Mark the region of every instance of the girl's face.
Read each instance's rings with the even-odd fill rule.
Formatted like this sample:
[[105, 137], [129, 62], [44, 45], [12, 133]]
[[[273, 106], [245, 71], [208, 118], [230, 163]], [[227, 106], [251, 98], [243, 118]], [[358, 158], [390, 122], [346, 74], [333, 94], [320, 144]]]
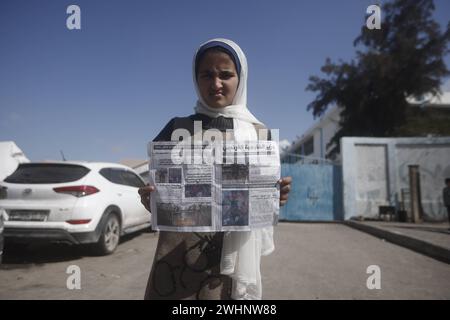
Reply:
[[197, 81], [200, 94], [207, 105], [213, 108], [222, 108], [231, 105], [237, 90], [239, 81], [238, 75], [233, 61], [226, 53], [220, 52], [208, 52], [202, 57], [198, 67]]

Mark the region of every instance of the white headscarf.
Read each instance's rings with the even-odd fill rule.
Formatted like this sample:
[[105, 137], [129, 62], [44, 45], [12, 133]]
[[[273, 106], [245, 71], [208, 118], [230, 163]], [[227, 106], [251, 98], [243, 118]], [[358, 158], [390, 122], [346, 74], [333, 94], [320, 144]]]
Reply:
[[[251, 123], [263, 124], [247, 109], [247, 85], [248, 69], [246, 57], [241, 49], [237, 44], [230, 40], [221, 38], [215, 38], [203, 43], [197, 50], [193, 59], [193, 78], [194, 84], [198, 98], [197, 104], [194, 109], [196, 113], [204, 114], [214, 118], [221, 116], [242, 120]], [[198, 86], [196, 76], [196, 67], [195, 63], [198, 52], [201, 47], [211, 42], [222, 42], [232, 47], [237, 54], [241, 67], [239, 78], [239, 84], [234, 98], [231, 105], [221, 108], [213, 108], [207, 105], [201, 96]]]
[[[248, 69], [246, 57], [240, 47], [233, 41], [221, 38], [216, 38], [203, 43], [199, 48], [194, 56], [193, 63], [193, 74], [194, 84], [198, 98], [197, 104], [194, 109], [196, 113], [200, 113], [215, 118], [221, 116], [233, 118], [234, 139], [240, 141], [257, 140], [257, 135], [253, 124], [263, 124], [247, 109], [247, 81]], [[260, 268], [260, 261], [261, 255], [267, 255], [274, 251], [273, 232], [273, 227], [269, 227], [247, 231], [241, 231], [225, 232], [223, 240], [221, 263], [221, 273], [230, 276], [233, 280], [231, 297], [234, 299], [259, 300], [262, 298], [262, 290]], [[196, 58], [200, 48], [206, 44], [213, 41], [222, 42], [232, 47], [238, 56], [241, 67], [239, 78], [239, 83], [236, 94], [233, 100], [232, 105], [221, 108], [213, 108], [208, 106], [201, 96], [198, 86], [196, 76]]]

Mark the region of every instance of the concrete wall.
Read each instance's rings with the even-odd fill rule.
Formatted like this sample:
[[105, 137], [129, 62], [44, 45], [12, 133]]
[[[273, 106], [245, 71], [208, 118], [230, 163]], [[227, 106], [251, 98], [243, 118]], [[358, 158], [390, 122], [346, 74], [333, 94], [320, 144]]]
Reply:
[[[421, 184], [421, 196], [424, 213], [424, 220], [431, 221], [442, 221], [446, 219], [446, 211], [442, 201], [442, 190], [445, 178], [450, 176], [450, 137], [442, 137], [438, 138], [341, 138], [343, 174], [343, 190], [345, 219], [358, 216], [370, 218], [378, 217], [378, 206], [383, 205], [389, 205], [398, 207], [401, 200], [401, 188], [409, 189], [408, 165], [419, 165]], [[406, 203], [406, 209], [409, 210], [409, 203]]]

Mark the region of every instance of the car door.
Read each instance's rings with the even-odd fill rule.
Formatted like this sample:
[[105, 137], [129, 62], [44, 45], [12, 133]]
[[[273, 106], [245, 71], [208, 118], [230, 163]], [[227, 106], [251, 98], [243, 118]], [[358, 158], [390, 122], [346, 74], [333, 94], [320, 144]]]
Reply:
[[137, 224], [140, 224], [150, 222], [150, 214], [141, 203], [140, 200], [141, 200], [138, 191], [139, 188], [145, 186], [145, 184], [142, 179], [135, 173], [129, 170], [123, 171], [123, 177], [129, 187], [130, 186], [132, 189], [132, 195], [131, 193], [133, 203], [136, 207], [136, 214]]
[[111, 204], [117, 205], [121, 209], [122, 213], [122, 228], [127, 228], [133, 224], [133, 218], [128, 212], [128, 201], [124, 194], [124, 190], [123, 186], [124, 182], [119, 172], [114, 168], [104, 168], [100, 170], [100, 174], [110, 182], [111, 182], [108, 187], [110, 193], [112, 197]]
[[125, 215], [127, 220], [129, 222], [129, 226], [133, 226], [141, 224], [145, 222], [145, 209], [142, 205], [140, 201], [140, 197], [138, 193], [138, 188], [145, 185], [144, 184], [141, 179], [140, 179], [132, 172], [128, 170], [124, 169], [117, 168], [113, 168], [111, 171], [115, 181], [120, 185], [120, 190], [123, 215]]

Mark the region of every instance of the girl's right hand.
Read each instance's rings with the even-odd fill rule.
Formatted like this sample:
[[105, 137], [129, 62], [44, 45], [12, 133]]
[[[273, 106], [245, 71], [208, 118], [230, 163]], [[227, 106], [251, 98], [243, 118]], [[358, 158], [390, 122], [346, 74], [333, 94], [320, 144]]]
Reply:
[[138, 191], [139, 194], [141, 198], [141, 202], [146, 209], [150, 212], [150, 195], [155, 189], [155, 187], [153, 186], [147, 185], [147, 186], [139, 188]]

